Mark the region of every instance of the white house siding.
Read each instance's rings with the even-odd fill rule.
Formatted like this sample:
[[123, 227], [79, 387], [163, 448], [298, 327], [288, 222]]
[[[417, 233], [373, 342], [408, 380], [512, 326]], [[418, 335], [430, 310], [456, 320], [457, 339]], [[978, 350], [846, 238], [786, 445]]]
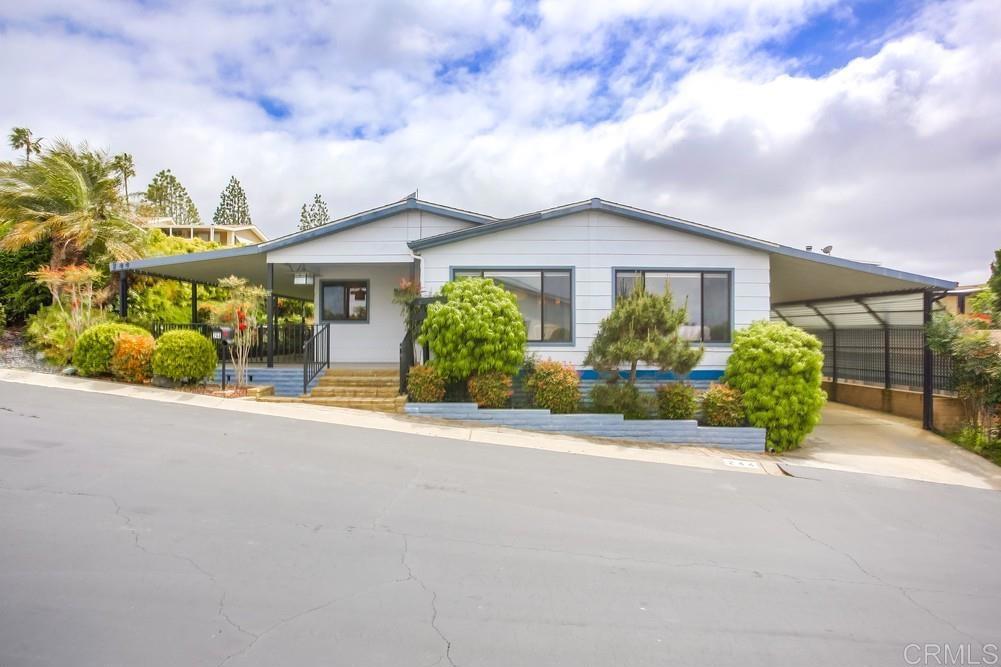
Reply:
[[393, 290], [402, 278], [410, 278], [414, 260], [407, 245], [407, 241], [466, 228], [473, 224], [420, 211], [410, 210], [393, 216], [268, 253], [268, 262], [303, 265], [316, 276], [314, 293], [316, 313], [320, 313], [319, 289], [322, 280], [335, 278], [369, 280], [369, 322], [331, 322], [331, 362], [376, 363], [399, 361], [399, 346], [405, 332], [398, 305], [392, 303]]
[[379, 264], [331, 265], [322, 268], [315, 278], [315, 313], [320, 314], [320, 289], [323, 279], [369, 280], [369, 322], [349, 322], [339, 321], [330, 323], [331, 347], [331, 362], [372, 363], [399, 362], [399, 345], [405, 334], [399, 306], [392, 302], [393, 289], [398, 286], [401, 279], [410, 277], [412, 263], [402, 264]]
[[[425, 289], [434, 292], [450, 279], [452, 267], [574, 267], [575, 341], [573, 346], [549, 346], [534, 343], [530, 348], [541, 356], [581, 365], [600, 322], [613, 306], [613, 268], [688, 269], [733, 269], [733, 315], [735, 328], [745, 327], [756, 320], [769, 318], [769, 256], [765, 253], [625, 218], [605, 212], [591, 210], [548, 221], [523, 226], [423, 250], [422, 279]], [[731, 351], [729, 346], [708, 346], [699, 370], [722, 370]]]
[[416, 210], [409, 210], [389, 217], [268, 253], [268, 263], [291, 263], [300, 264], [412, 262], [412, 256], [406, 244], [410, 241], [469, 227], [473, 224]]

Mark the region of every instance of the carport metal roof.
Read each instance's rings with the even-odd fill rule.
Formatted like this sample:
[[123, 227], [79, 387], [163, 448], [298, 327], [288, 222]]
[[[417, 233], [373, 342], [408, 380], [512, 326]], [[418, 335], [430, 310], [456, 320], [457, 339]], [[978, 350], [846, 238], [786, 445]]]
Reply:
[[[774, 303], [771, 309], [772, 319], [778, 319], [805, 329], [844, 329], [857, 328], [922, 326], [925, 320], [923, 291], [912, 291], [851, 296], [839, 298], [808, 300], [796, 302]], [[942, 306], [933, 300], [932, 310], [941, 310]]]

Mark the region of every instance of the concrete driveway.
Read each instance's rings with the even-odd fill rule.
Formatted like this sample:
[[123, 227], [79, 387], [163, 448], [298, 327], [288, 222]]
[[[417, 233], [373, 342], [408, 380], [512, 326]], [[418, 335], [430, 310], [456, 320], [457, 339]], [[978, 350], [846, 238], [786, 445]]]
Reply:
[[778, 458], [785, 463], [843, 471], [878, 475], [988, 489], [1001, 490], [1001, 468], [937, 435], [921, 429], [918, 422], [882, 413], [829, 402], [824, 409], [822, 421], [799, 449]]
[[568, 665], [904, 665], [917, 647], [965, 647], [980, 659], [1000, 640], [997, 619], [1001, 614], [1001, 493], [825, 471], [811, 479], [724, 471], [494, 445], [0, 381], [0, 665], [36, 667], [353, 665], [473, 666]]

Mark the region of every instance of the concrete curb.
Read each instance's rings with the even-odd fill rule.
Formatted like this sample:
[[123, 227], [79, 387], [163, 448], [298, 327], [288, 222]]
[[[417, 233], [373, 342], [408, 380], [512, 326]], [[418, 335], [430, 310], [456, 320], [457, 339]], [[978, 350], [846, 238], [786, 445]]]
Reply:
[[[88, 392], [144, 400], [326, 423], [488, 444], [536, 449], [546, 451], [746, 473], [768, 475], [762, 464], [769, 457], [746, 452], [718, 451], [704, 447], [677, 447], [644, 443], [609, 442], [555, 434], [529, 432], [494, 426], [451, 425], [425, 419], [413, 420], [405, 416], [351, 409], [292, 403], [266, 403], [248, 399], [228, 399], [156, 388], [142, 385], [131, 385], [102, 380], [54, 375], [14, 369], [0, 369], [0, 381], [4, 382]], [[731, 462], [736, 458], [755, 463], [746, 467], [734, 467]]]

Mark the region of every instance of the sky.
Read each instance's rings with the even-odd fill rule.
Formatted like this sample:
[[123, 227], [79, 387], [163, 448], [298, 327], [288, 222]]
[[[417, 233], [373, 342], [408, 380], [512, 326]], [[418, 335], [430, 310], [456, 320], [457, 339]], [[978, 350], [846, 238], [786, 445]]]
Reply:
[[[272, 237], [295, 230], [301, 205], [320, 192], [334, 218], [394, 201], [418, 189], [422, 199], [501, 217], [598, 197], [790, 245], [835, 246], [833, 254], [965, 283], [984, 281], [995, 248], [1001, 247], [1001, 9], [999, 0], [920, 1], [754, 0], [629, 0], [583, 2], [539, 0], [217, 2], [0, 0], [0, 128], [27, 126], [38, 136], [88, 142], [113, 153], [130, 152], [138, 168], [130, 189], [142, 189], [155, 172], [168, 167], [183, 182], [207, 222], [231, 174], [246, 190], [253, 221]], [[17, 157], [3, 145], [0, 160]]]

